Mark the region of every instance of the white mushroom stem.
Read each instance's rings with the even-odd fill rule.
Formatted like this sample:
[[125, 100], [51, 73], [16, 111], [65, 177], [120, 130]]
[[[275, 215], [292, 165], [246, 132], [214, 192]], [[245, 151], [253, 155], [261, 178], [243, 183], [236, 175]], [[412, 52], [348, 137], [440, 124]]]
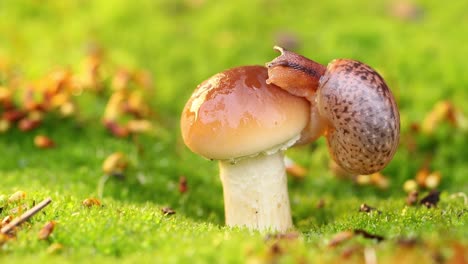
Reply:
[[270, 155], [262, 154], [254, 157], [242, 159], [234, 163], [227, 161], [219, 161], [220, 175], [223, 186], [224, 195], [226, 224], [229, 226], [243, 226], [250, 229], [276, 231], [282, 232], [292, 228], [292, 223], [284, 161], [282, 151], [278, 151]]

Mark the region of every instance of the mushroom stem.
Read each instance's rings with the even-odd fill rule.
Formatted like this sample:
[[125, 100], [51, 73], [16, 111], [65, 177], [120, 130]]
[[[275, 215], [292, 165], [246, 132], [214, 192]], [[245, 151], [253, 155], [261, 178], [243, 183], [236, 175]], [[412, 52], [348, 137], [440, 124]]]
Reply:
[[226, 224], [229, 226], [242, 226], [252, 229], [276, 231], [282, 232], [292, 228], [292, 223], [289, 199], [287, 188], [287, 181], [283, 156], [282, 151], [278, 151], [270, 155], [259, 155], [254, 157], [242, 159], [234, 163], [227, 160], [223, 160], [219, 162], [221, 180], [223, 185], [224, 195]]

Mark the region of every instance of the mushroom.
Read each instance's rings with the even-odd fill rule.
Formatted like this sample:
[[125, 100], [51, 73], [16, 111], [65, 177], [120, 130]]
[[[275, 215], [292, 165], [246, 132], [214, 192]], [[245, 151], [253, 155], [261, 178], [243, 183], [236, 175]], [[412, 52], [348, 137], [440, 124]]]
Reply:
[[181, 117], [181, 130], [184, 142], [195, 153], [212, 160], [219, 160], [220, 177], [223, 185], [226, 225], [231, 226], [241, 226], [257, 230], [285, 231], [292, 227], [292, 223], [283, 155], [283, 151], [296, 143], [309, 120], [309, 102], [303, 98], [294, 96], [272, 84], [267, 84], [267, 68], [260, 66], [244, 66], [227, 70], [217, 74], [200, 84], [186, 104]]
[[381, 170], [389, 163], [396, 151], [399, 141], [400, 123], [398, 109], [392, 94], [382, 77], [368, 65], [360, 62], [348, 59], [337, 59], [331, 62], [327, 67], [297, 54], [279, 47], [274, 47], [282, 54], [267, 65], [269, 77], [268, 83], [277, 85], [294, 95], [306, 98], [310, 103], [310, 121], [308, 126], [302, 134], [300, 143], [307, 143], [315, 140], [320, 136], [325, 135], [331, 155], [338, 165], [348, 172], [354, 174], [371, 174]]

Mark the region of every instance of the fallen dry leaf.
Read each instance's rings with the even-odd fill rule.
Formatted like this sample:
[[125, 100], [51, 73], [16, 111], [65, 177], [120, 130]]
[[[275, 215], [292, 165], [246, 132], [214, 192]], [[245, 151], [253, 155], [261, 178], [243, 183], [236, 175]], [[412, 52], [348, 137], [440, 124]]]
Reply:
[[370, 175], [370, 180], [371, 184], [381, 189], [387, 189], [389, 186], [389, 182], [388, 178], [384, 176], [381, 172], [377, 172]]
[[379, 242], [385, 239], [384, 238], [383, 236], [382, 236], [369, 233], [367, 231], [359, 229], [355, 229], [354, 232], [355, 235], [360, 235], [364, 237], [365, 238], [370, 239], [374, 239], [378, 241]]
[[110, 133], [116, 137], [120, 138], [124, 138], [128, 137], [130, 133], [129, 129], [125, 126], [121, 125], [114, 121], [104, 121], [104, 125]]
[[13, 216], [9, 215], [5, 217], [4, 217], [2, 221], [1, 220], [0, 228], [11, 222], [13, 220]]
[[14, 203], [17, 202], [26, 198], [26, 193], [23, 191], [18, 191], [14, 193], [8, 198], [8, 202], [10, 203]]
[[47, 222], [41, 229], [38, 234], [38, 239], [40, 240], [44, 240], [48, 239], [50, 235], [51, 235], [54, 230], [56, 223], [55, 221], [49, 221], [51, 222]]
[[187, 180], [185, 176], [181, 176], [179, 179], [178, 188], [179, 186], [179, 193], [181, 193], [182, 194], [187, 192], [188, 188]]
[[440, 196], [440, 192], [436, 190], [432, 190], [429, 194], [422, 199], [421, 199], [420, 203], [428, 208], [436, 207], [438, 202], [439, 202]]
[[362, 204], [361, 205], [359, 210], [360, 212], [364, 212], [368, 213], [374, 211], [378, 211], [376, 212], [381, 213], [380, 211], [375, 208], [368, 205], [364, 203]]
[[407, 197], [406, 199], [406, 203], [411, 206], [414, 205], [416, 205], [418, 201], [418, 195], [419, 195], [418, 191], [413, 191], [409, 192]]
[[125, 170], [128, 166], [128, 160], [125, 154], [121, 152], [114, 152], [105, 159], [103, 163], [102, 168], [103, 172], [108, 175], [119, 175], [123, 174]]
[[161, 209], [162, 213], [165, 215], [172, 215], [176, 213], [175, 210], [171, 209], [173, 208], [167, 207], [165, 207]]
[[426, 134], [432, 134], [437, 128], [442, 121], [448, 121], [452, 126], [457, 127], [459, 123], [457, 119], [458, 115], [456, 110], [453, 104], [449, 101], [440, 101], [435, 104], [433, 108], [426, 116], [422, 122], [421, 127], [421, 131]]
[[347, 260], [348, 259], [357, 253], [361, 254], [362, 256], [364, 248], [360, 245], [352, 245], [350, 246], [345, 248], [341, 253], [340, 257]]
[[83, 205], [89, 208], [89, 207], [98, 206], [98, 207], [101, 206], [101, 203], [99, 199], [95, 198], [88, 198], [84, 200], [83, 199], [82, 205]]
[[298, 179], [302, 179], [307, 175], [307, 171], [306, 168], [303, 167], [296, 163], [291, 159], [285, 156], [284, 159], [285, 164], [286, 168], [286, 172], [290, 175]]
[[36, 135], [34, 139], [34, 145], [39, 148], [43, 149], [52, 148], [55, 146], [55, 142], [53, 140], [46, 136], [42, 135]]
[[24, 111], [12, 109], [4, 112], [3, 111], [2, 118], [10, 122], [16, 122], [20, 120], [26, 116], [26, 114]]
[[317, 209], [321, 209], [325, 207], [326, 203], [324, 199], [321, 199], [317, 202], [316, 207]]
[[357, 175], [355, 178], [355, 182], [359, 185], [367, 185], [371, 184], [371, 179], [370, 175]]
[[19, 129], [24, 132], [30, 131], [40, 126], [41, 124], [41, 120], [33, 120], [28, 118], [24, 118], [19, 121], [18, 126]]
[[452, 257], [449, 259], [448, 259], [446, 263], [449, 264], [464, 264], [468, 263], [468, 256], [467, 251], [468, 253], [468, 246], [465, 244], [464, 246], [462, 243], [458, 242], [454, 242], [451, 247], [452, 251]]

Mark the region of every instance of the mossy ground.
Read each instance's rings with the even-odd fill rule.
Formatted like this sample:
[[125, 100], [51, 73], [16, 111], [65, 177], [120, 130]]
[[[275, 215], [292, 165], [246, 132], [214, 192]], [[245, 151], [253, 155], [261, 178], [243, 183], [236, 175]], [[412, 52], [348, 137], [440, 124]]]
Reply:
[[[405, 136], [393, 162], [382, 172], [391, 179], [389, 188], [383, 190], [338, 179], [328, 170], [328, 154], [323, 139], [313, 145], [289, 151], [288, 155], [309, 170], [304, 180], [290, 179], [289, 183], [294, 223], [300, 234], [296, 239], [267, 239], [265, 234], [223, 227], [222, 189], [217, 173], [217, 164], [198, 157], [185, 148], [179, 134], [178, 119], [185, 102], [197, 84], [217, 72], [238, 65], [263, 64], [278, 55], [271, 49], [287, 32], [298, 44], [297, 51], [322, 63], [343, 57], [365, 61], [382, 73], [395, 95], [401, 110], [402, 134], [407, 135], [413, 122], [419, 123], [438, 100], [449, 100], [463, 113], [468, 114], [466, 65], [468, 26], [466, 2], [416, 1], [409, 15], [397, 10], [392, 1], [326, 1], [320, 3], [299, 1], [68, 1], [7, 1], [0, 1], [0, 59], [9, 60], [25, 78], [33, 80], [60, 66], [77, 67], [88, 43], [97, 43], [104, 48], [108, 60], [127, 67], [148, 69], [154, 78], [155, 97], [151, 98], [159, 129], [156, 135], [122, 139], [112, 138], [99, 123], [105, 101], [97, 97], [82, 98], [83, 117], [78, 121], [53, 118], [35, 132], [23, 133], [14, 129], [0, 136], [0, 194], [8, 195], [18, 190], [26, 191], [28, 197], [20, 203], [30, 206], [48, 196], [52, 197], [53, 203], [23, 226], [15, 239], [4, 244], [0, 250], [0, 262], [10, 263], [45, 262], [127, 262], [131, 263], [158, 262], [242, 262], [250, 261], [319, 262], [342, 262], [351, 251], [347, 260], [359, 262], [375, 253], [380, 262], [405, 261], [432, 262], [451, 259], [468, 243], [467, 206], [462, 197], [453, 194], [468, 192], [468, 133], [443, 122], [432, 135], [419, 134], [415, 137], [416, 151], [410, 151], [405, 144]], [[429, 167], [442, 173], [441, 200], [436, 208], [410, 207], [405, 204], [404, 181], [413, 177], [430, 157]], [[115, 151], [125, 152], [132, 163], [125, 180], [112, 179], [105, 185], [103, 207], [85, 208], [80, 204], [84, 199], [96, 196], [103, 159]], [[357, 237], [335, 248], [326, 246], [337, 232], [359, 229], [385, 237], [383, 242]], [[33, 146], [33, 136], [39, 133], [47, 134], [57, 142], [57, 148], [41, 151]], [[37, 241], [37, 231], [49, 220], [57, 221], [56, 229], [48, 241]], [[188, 192], [181, 194], [178, 190], [178, 180], [183, 174], [188, 180]], [[382, 212], [361, 213], [358, 207], [365, 202]], [[61, 243], [64, 249], [54, 254], [46, 253], [51, 243]], [[163, 215], [160, 209], [168, 205], [176, 211], [176, 215]], [[401, 239], [416, 239], [416, 245], [403, 247]], [[16, 204], [7, 204], [0, 215], [5, 217]], [[323, 208], [316, 208], [321, 199], [326, 202]]]

